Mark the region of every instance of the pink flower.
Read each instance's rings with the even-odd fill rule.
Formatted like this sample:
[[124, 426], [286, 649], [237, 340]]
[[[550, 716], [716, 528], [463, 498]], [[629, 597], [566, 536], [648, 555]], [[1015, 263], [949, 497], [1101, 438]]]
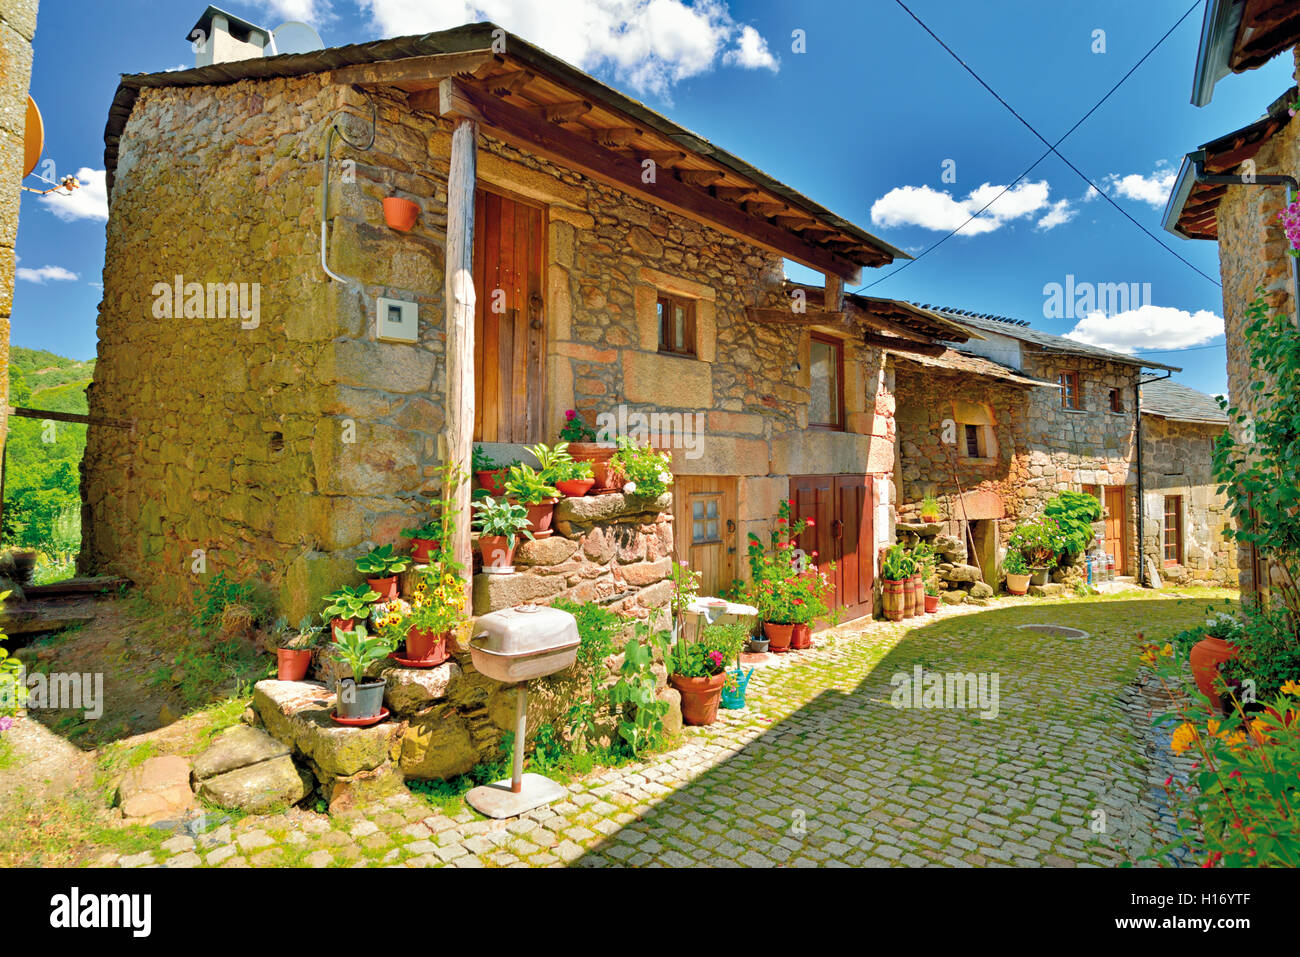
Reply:
[[565, 412], [565, 417], [567, 420], [571, 420], [576, 417], [576, 411], [571, 409]]
[[806, 520], [806, 525], [809, 527], [815, 527], [816, 521], [810, 518]]
[[0, 717], [0, 732], [9, 731], [14, 725], [14, 720], [10, 717]]
[[722, 665], [723, 661], [723, 657], [721, 653], [717, 651], [713, 651], [709, 653], [709, 658], [714, 667], [718, 667]]

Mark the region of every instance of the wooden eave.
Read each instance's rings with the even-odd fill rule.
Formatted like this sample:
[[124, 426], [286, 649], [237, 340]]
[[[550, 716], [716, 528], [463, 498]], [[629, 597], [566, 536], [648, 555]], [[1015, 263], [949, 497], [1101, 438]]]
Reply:
[[1300, 6], [1293, 0], [1247, 0], [1243, 8], [1240, 25], [1233, 45], [1229, 65], [1232, 71], [1238, 73], [1259, 67], [1281, 52], [1295, 46], [1300, 40]]

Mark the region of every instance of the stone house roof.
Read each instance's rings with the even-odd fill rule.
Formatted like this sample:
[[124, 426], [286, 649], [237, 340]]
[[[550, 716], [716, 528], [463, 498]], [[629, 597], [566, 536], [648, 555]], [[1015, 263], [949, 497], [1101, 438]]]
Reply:
[[935, 356], [890, 351], [891, 359], [907, 361], [923, 367], [983, 376], [1021, 386], [1060, 389], [1058, 384], [1030, 376], [986, 358], [965, 353], [952, 349], [947, 349], [942, 354]]
[[1229, 420], [1212, 396], [1168, 379], [1163, 379], [1141, 384], [1142, 411], [1144, 415], [1151, 415], [1176, 421], [1227, 426]]
[[955, 320], [961, 324], [982, 332], [988, 332], [1020, 340], [1049, 352], [1078, 356], [1145, 368], [1154, 368], [1181, 372], [1181, 368], [1138, 358], [1134, 356], [1091, 345], [1072, 339], [1043, 332], [1028, 325], [1026, 321], [958, 310], [948, 307], [926, 305], [925, 308]]

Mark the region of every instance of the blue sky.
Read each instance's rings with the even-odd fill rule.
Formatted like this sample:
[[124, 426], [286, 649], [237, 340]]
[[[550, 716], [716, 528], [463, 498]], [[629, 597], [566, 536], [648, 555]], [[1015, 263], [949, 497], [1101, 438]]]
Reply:
[[[845, 3], [760, 0], [551, 0], [227, 0], [220, 6], [270, 27], [288, 19], [308, 19], [331, 46], [491, 19], [590, 71], [899, 247], [915, 253], [932, 244], [1037, 158], [1044, 146], [970, 77], [892, 0]], [[1054, 333], [1076, 332], [1099, 344], [1140, 349], [1186, 346], [1181, 352], [1141, 353], [1186, 369], [1177, 379], [1209, 393], [1225, 390], [1221, 290], [1169, 254], [1098, 197], [1058, 158], [1050, 157], [978, 220], [924, 259], [869, 290], [873, 294], [1012, 316]], [[23, 195], [12, 344], [93, 358], [105, 235], [102, 189], [103, 131], [119, 73], [160, 71], [193, 63], [185, 35], [206, 4], [187, 0], [41, 0], [32, 89], [47, 122], [46, 154], [59, 176], [86, 171], [90, 185], [71, 201]], [[1106, 0], [1045, 4], [1038, 0], [907, 0], [910, 7], [1051, 142], [1088, 110], [1186, 10], [1191, 0]], [[1198, 8], [1124, 86], [1059, 148], [1135, 218], [1205, 273], [1218, 277], [1217, 247], [1168, 236], [1159, 226], [1169, 180], [1184, 152], [1254, 119], [1291, 84], [1289, 57], [1219, 83], [1212, 105], [1199, 110], [1188, 103], [1202, 7]], [[1151, 284], [1148, 308], [1122, 317], [1045, 318], [1044, 286], [1070, 276], [1077, 282]], [[863, 273], [866, 284], [894, 267]]]

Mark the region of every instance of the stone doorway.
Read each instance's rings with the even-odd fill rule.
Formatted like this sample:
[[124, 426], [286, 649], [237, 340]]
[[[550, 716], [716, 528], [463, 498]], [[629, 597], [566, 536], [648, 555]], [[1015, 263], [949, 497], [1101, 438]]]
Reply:
[[994, 519], [974, 519], [969, 522], [969, 534], [966, 541], [968, 555], [967, 562], [980, 568], [984, 581], [995, 588], [999, 580], [998, 563], [998, 521]]

